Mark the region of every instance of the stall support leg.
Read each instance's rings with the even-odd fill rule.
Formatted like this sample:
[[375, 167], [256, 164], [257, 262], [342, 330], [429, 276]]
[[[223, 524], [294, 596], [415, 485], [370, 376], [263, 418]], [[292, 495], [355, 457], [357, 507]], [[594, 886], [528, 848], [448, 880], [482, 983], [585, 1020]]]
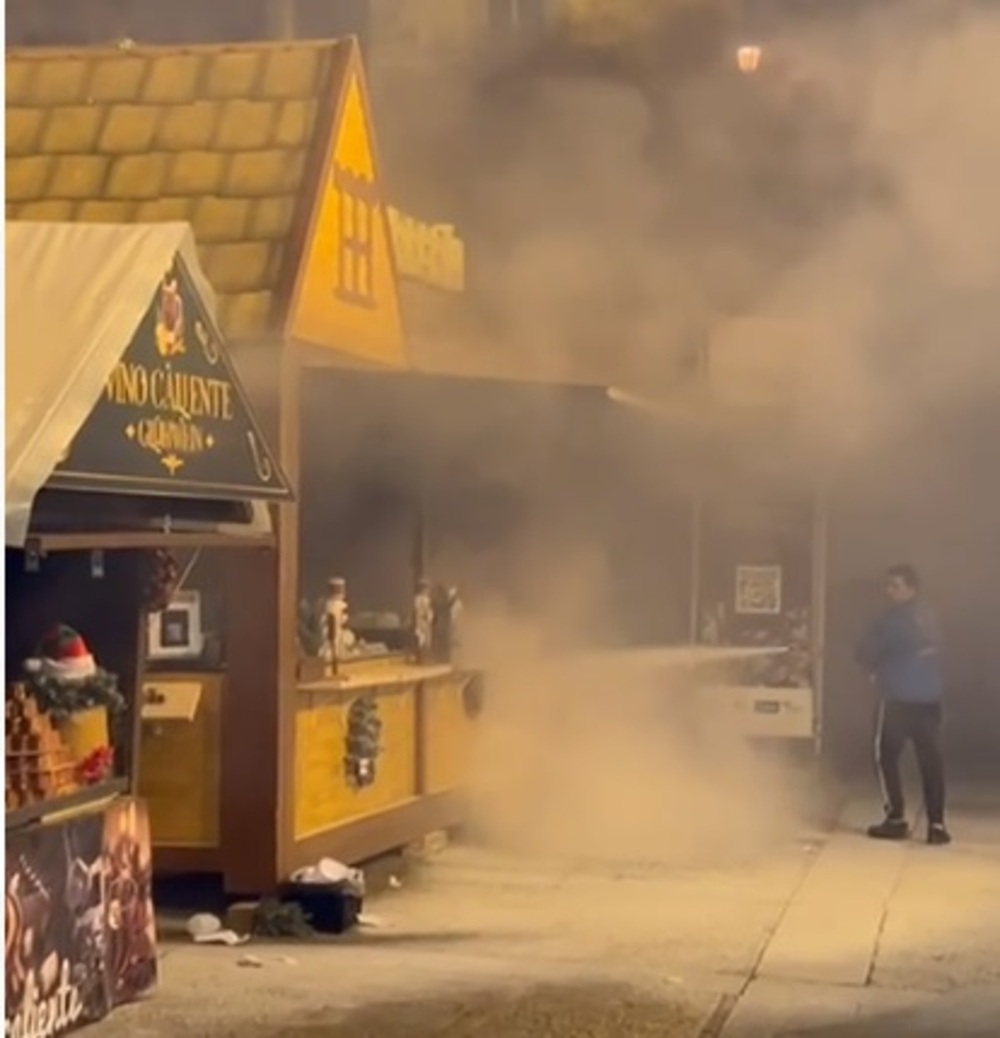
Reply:
[[[276, 549], [232, 550], [227, 561], [227, 684], [223, 700], [221, 742], [220, 835], [225, 887], [230, 894], [259, 894], [271, 892], [283, 877], [293, 841], [294, 753], [294, 726], [296, 710], [297, 622], [299, 526], [298, 505], [293, 503], [276, 508]], [[294, 353], [286, 346], [257, 360], [268, 365], [280, 388], [270, 410], [272, 443], [276, 441], [281, 464], [296, 494], [299, 486], [299, 365]]]
[[277, 591], [279, 563], [276, 551], [268, 549], [248, 551], [234, 550], [227, 554], [228, 672], [221, 712], [220, 839], [225, 889], [232, 894], [257, 894], [271, 891], [277, 877], [279, 796], [279, 664]]
[[820, 491], [815, 495], [812, 545], [813, 637], [814, 749], [817, 759], [821, 759], [823, 748], [824, 703], [825, 681], [825, 654], [827, 594], [829, 505], [826, 491]]
[[691, 500], [690, 541], [691, 548], [690, 562], [689, 641], [693, 644], [700, 642], [700, 630], [702, 550], [703, 507], [701, 497], [697, 495]]

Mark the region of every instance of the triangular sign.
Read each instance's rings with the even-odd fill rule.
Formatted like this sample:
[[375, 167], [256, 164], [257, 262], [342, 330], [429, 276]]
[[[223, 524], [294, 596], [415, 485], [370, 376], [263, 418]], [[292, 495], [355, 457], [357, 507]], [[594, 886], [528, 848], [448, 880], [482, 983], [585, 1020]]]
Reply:
[[402, 368], [407, 361], [387, 212], [379, 175], [377, 152], [363, 72], [356, 43], [351, 41], [332, 131], [286, 328], [289, 338], [343, 352], [373, 362]]
[[127, 349], [111, 373], [101, 397], [47, 483], [53, 488], [235, 500], [291, 498], [289, 484], [261, 431], [218, 332], [179, 254], [163, 277]]

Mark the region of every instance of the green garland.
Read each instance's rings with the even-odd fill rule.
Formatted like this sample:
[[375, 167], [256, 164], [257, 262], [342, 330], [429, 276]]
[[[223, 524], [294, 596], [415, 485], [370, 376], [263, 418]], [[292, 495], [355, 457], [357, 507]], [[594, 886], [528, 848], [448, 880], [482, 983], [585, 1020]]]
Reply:
[[275, 899], [263, 899], [254, 911], [251, 924], [251, 931], [254, 936], [274, 938], [290, 937], [297, 938], [307, 938], [316, 935], [309, 916], [299, 904], [293, 902], [283, 903]]
[[99, 669], [96, 674], [82, 681], [70, 681], [35, 672], [27, 672], [24, 677], [25, 689], [34, 697], [41, 711], [50, 714], [55, 720], [64, 720], [73, 714], [97, 707], [105, 707], [112, 714], [121, 713], [127, 705], [118, 687], [118, 676]]
[[298, 605], [298, 639], [301, 650], [304, 655], [311, 658], [320, 657], [326, 638], [326, 602], [322, 599], [311, 602], [304, 598]]
[[376, 699], [371, 695], [361, 695], [350, 704], [347, 717], [346, 750], [344, 763], [347, 779], [356, 790], [373, 784], [376, 778], [377, 759], [381, 751], [381, 737], [382, 725]]

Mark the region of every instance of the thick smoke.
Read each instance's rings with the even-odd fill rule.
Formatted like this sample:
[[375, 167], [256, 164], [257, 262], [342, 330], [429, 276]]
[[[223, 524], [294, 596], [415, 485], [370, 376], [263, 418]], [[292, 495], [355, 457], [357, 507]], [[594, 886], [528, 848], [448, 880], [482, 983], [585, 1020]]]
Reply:
[[[812, 475], [835, 475], [893, 451], [922, 454], [927, 433], [945, 417], [992, 399], [1000, 370], [991, 348], [1000, 320], [997, 293], [1000, 149], [994, 130], [1000, 110], [1000, 18], [981, 11], [913, 0], [903, 4], [812, 4], [813, 16], [749, 29], [722, 3], [667, 3], [633, 35], [583, 39], [556, 26], [547, 39], [475, 68], [441, 73], [432, 101], [411, 88], [412, 110], [400, 100], [380, 117], [390, 164], [426, 207], [456, 220], [469, 245], [477, 321], [422, 347], [421, 360], [432, 368], [470, 355], [496, 374], [611, 385], [672, 404], [696, 397], [690, 374], [706, 352], [710, 372], [735, 371], [740, 386], [718, 386], [718, 400], [786, 389], [780, 456], [799, 459]], [[588, 488], [552, 470], [549, 492], [566, 500], [566, 511], [532, 527], [509, 553], [536, 589], [531, 609], [491, 615], [482, 601], [472, 620], [474, 651], [490, 664], [500, 720], [480, 749], [484, 786], [505, 789], [484, 816], [494, 829], [551, 847], [617, 846], [664, 856], [663, 833], [703, 846], [720, 834], [766, 833], [760, 819], [780, 817], [788, 794], [717, 730], [710, 745], [642, 710], [664, 682], [542, 662], [548, 637], [573, 630], [582, 648], [608, 620], [606, 578], [615, 563], [562, 521], [572, 510], [596, 507]], [[662, 436], [620, 444], [629, 467], [682, 490], [707, 481], [702, 454], [665, 469]], [[773, 442], [773, 422], [742, 415], [737, 438], [723, 443], [746, 474]], [[483, 475], [496, 471], [516, 486], [498, 437], [477, 459]], [[736, 48], [749, 37], [764, 48], [760, 69], [750, 76], [737, 71]], [[663, 582], [684, 582], [678, 567], [662, 570]], [[648, 542], [651, 566], [660, 558], [655, 537]], [[703, 419], [708, 407], [695, 405], [688, 420]]]
[[441, 211], [455, 213], [472, 251], [481, 319], [475, 335], [435, 349], [477, 354], [507, 372], [635, 387], [646, 396], [675, 394], [694, 350], [721, 337], [731, 323], [759, 317], [795, 328], [793, 336], [761, 333], [739, 370], [743, 380], [770, 380], [775, 364], [795, 367], [794, 417], [810, 445], [842, 453], [906, 431], [917, 414], [990, 389], [998, 371], [987, 353], [1000, 310], [991, 291], [997, 263], [995, 186], [1000, 150], [992, 131], [1000, 101], [995, 69], [1000, 19], [980, 12], [961, 14], [932, 3], [891, 4], [872, 14], [855, 5], [816, 5], [812, 19], [776, 20], [762, 31], [763, 63], [753, 76], [738, 73], [734, 52], [749, 30], [727, 14], [728, 4], [663, 3], [657, 25], [633, 39], [593, 45], [557, 27], [543, 43], [440, 85], [433, 105], [386, 112], [384, 136], [404, 161], [395, 163], [439, 195]]

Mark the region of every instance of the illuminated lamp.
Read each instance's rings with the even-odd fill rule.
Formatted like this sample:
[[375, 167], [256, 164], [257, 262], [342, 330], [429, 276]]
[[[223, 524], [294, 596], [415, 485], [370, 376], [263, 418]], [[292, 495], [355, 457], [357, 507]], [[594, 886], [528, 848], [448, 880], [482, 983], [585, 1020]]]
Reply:
[[737, 65], [741, 73], [748, 75], [755, 73], [759, 68], [762, 56], [762, 50], [760, 46], [756, 45], [743, 45], [738, 48], [736, 53]]

